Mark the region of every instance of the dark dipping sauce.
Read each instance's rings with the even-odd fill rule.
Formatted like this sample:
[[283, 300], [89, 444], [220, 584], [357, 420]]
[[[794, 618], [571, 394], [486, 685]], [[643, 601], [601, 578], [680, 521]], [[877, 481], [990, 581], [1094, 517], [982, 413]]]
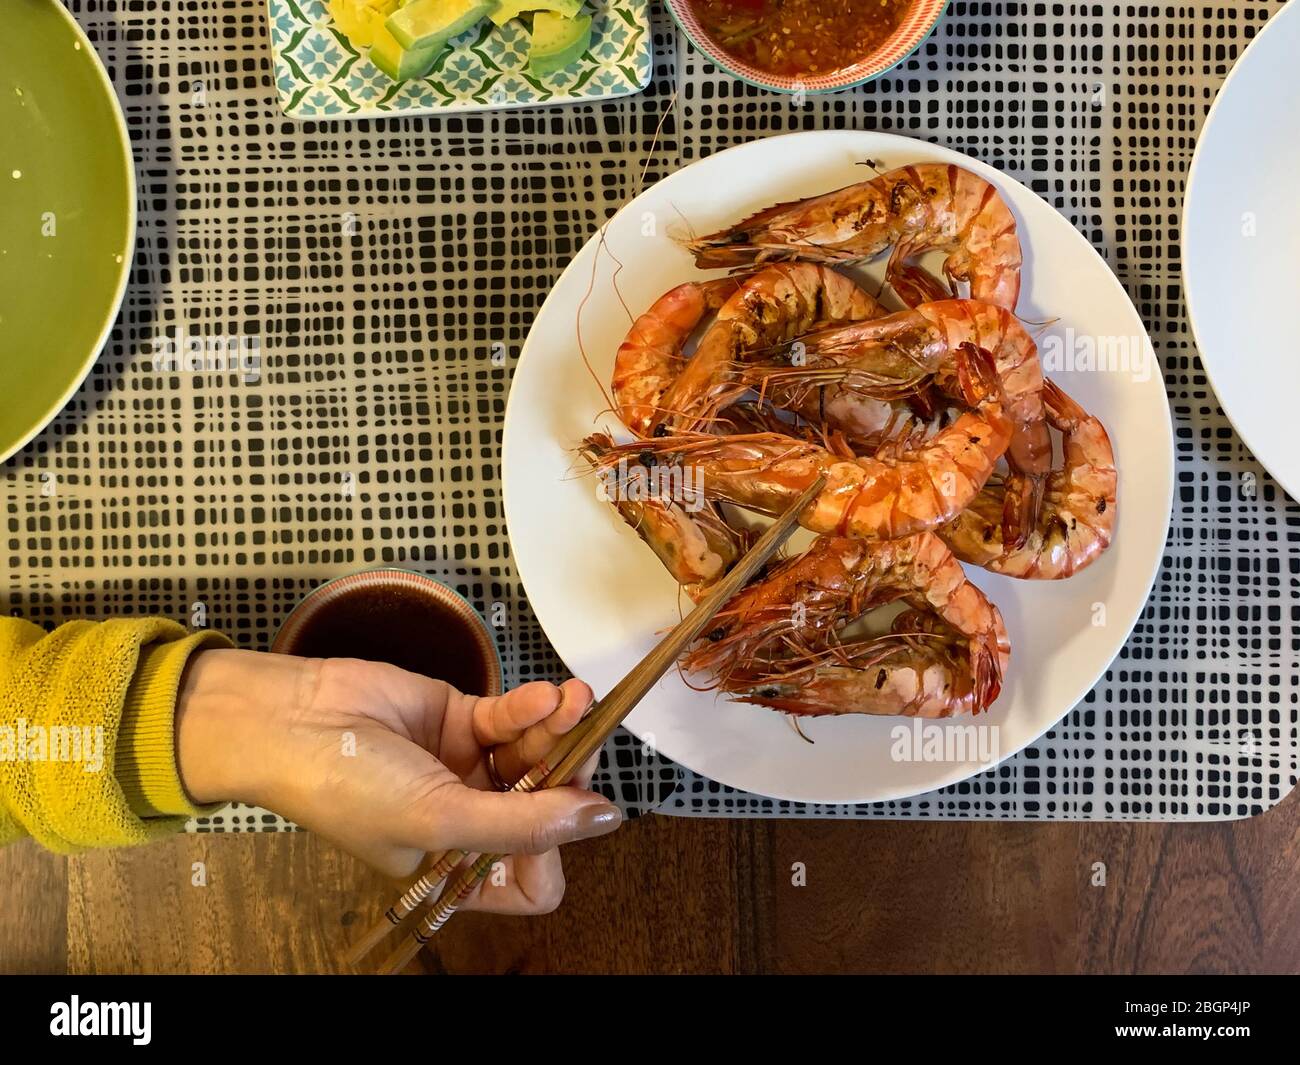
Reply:
[[309, 657], [346, 657], [388, 663], [431, 678], [446, 681], [465, 694], [486, 695], [496, 665], [484, 660], [484, 652], [464, 619], [436, 598], [415, 588], [402, 586], [364, 587], [350, 589], [319, 605], [313, 614], [298, 629], [288, 653]]
[[690, 0], [690, 5], [710, 38], [721, 48], [747, 64], [773, 74], [789, 77], [826, 74], [848, 67], [868, 56], [896, 30], [912, 0]]

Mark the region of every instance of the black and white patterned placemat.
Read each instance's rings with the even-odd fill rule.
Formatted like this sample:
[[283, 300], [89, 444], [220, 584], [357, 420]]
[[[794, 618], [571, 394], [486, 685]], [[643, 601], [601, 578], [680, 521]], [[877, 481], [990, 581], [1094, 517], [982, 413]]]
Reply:
[[[867, 127], [929, 139], [975, 155], [1030, 185], [1091, 239], [1126, 286], [1157, 344], [1174, 413], [1178, 469], [1173, 529], [1150, 604], [1121, 655], [1083, 703], [1036, 745], [975, 779], [917, 799], [865, 807], [805, 807], [736, 793], [665, 762], [624, 733], [609, 745], [599, 783], [631, 810], [705, 816], [1202, 819], [1247, 816], [1277, 803], [1296, 782], [1300, 514], [1229, 429], [1201, 370], [1183, 308], [1177, 239], [1184, 183], [1198, 128], [1232, 62], [1279, 2], [1239, 0], [1216, 5], [953, 2], [932, 38], [906, 63], [880, 81], [843, 94], [794, 102], [718, 76], [656, 12], [656, 75], [646, 94], [607, 104], [409, 120], [299, 126], [276, 110], [262, 0], [68, 0], [108, 67], [129, 119], [139, 179], [140, 225], [133, 275], [120, 322], [89, 380], [53, 425], [0, 470], [7, 504], [5, 609], [47, 623], [84, 615], [163, 613], [261, 648], [300, 596], [323, 579], [371, 565], [403, 564], [452, 582], [496, 624], [510, 683], [562, 673], [513, 572], [502, 512], [497, 460], [512, 363], [547, 290], [582, 244], [637, 188], [711, 152], [757, 137], [803, 129]], [[190, 827], [210, 832], [286, 828], [276, 815], [239, 806]], [[177, 344], [199, 351], [217, 371], [178, 369]]]

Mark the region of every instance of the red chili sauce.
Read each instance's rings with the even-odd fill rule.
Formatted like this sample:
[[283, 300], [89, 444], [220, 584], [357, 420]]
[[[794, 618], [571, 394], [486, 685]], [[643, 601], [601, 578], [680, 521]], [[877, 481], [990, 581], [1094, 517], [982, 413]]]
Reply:
[[731, 55], [768, 73], [790, 77], [824, 74], [848, 67], [871, 53], [895, 31], [912, 0], [689, 0], [694, 12], [711, 39]]

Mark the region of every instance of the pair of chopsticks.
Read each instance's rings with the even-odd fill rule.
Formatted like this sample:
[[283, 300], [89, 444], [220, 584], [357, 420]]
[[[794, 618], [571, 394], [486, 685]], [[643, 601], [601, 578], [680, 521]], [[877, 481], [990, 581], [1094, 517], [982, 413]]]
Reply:
[[[747, 584], [794, 530], [799, 516], [826, 483], [821, 475], [779, 517], [698, 605], [565, 735], [560, 738], [550, 752], [509, 790], [531, 792], [568, 784], [579, 768], [601, 747], [626, 716], [673, 665], [683, 650], [701, 634], [722, 606]], [[418, 925], [382, 964], [382, 974], [401, 972], [418, 951], [450, 918], [504, 854], [480, 854], [452, 876], [457, 866], [472, 857], [470, 853], [452, 849], [438, 856], [430, 867], [353, 947], [347, 958], [354, 965], [421, 907], [445, 878], [447, 883]]]

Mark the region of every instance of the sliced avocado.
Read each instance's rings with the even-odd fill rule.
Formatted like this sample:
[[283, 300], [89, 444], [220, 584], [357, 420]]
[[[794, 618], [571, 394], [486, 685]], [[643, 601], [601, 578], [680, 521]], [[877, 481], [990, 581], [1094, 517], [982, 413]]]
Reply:
[[432, 67], [436, 59], [447, 46], [444, 39], [420, 49], [403, 49], [392, 34], [383, 26], [378, 26], [370, 53], [371, 62], [393, 80], [399, 82], [425, 76]]
[[592, 20], [590, 15], [582, 15], [572, 18], [541, 10], [534, 16], [528, 66], [531, 71], [537, 74], [549, 74], [567, 67], [579, 58], [590, 45]]
[[496, 0], [496, 6], [487, 14], [495, 25], [502, 26], [526, 12], [546, 11], [572, 18], [577, 16], [582, 7], [583, 0]]
[[403, 49], [421, 49], [457, 36], [479, 22], [496, 0], [415, 0], [401, 8], [388, 18], [385, 26]]
[[374, 32], [399, 6], [398, 0], [329, 0], [329, 10], [337, 27], [355, 47], [365, 47], [373, 43]]

